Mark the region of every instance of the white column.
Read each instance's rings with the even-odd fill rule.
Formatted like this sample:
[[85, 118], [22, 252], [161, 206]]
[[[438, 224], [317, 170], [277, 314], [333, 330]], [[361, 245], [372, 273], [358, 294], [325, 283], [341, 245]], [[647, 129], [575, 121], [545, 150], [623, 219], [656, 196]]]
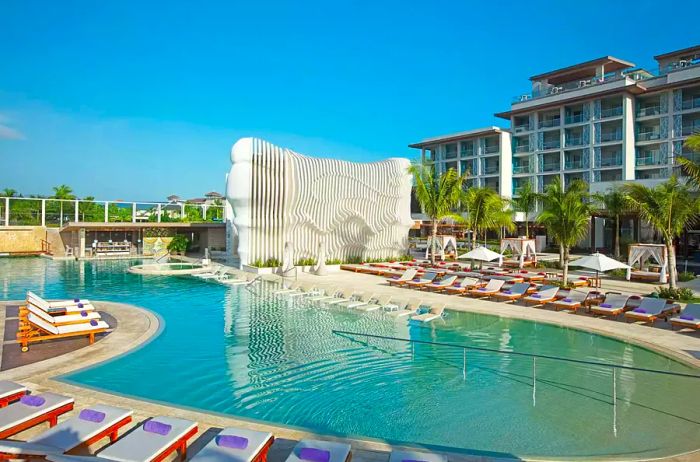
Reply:
[[136, 221], [136, 215], [137, 209], [135, 201], [133, 204], [132, 202], [132, 223], [135, 223]]
[[206, 204], [202, 204], [202, 207], [203, 221], [206, 221], [207, 210], [207, 206]]
[[79, 221], [79, 201], [77, 200], [75, 200], [75, 206], [74, 217], [74, 221], [77, 222]]
[[82, 227], [79, 231], [79, 257], [81, 258], [85, 258], [85, 254], [86, 234], [86, 230]]
[[183, 203], [181, 203], [181, 219], [184, 218], [185, 214], [185, 204]]
[[109, 222], [109, 210], [108, 212], [109, 203], [107, 200], [105, 203], [104, 222], [107, 223]]
[[623, 132], [622, 155], [622, 180], [635, 180], [635, 143], [634, 120], [634, 103], [632, 95], [623, 95], [623, 111], [622, 128]]
[[[9, 226], [10, 206], [10, 202], [9, 197], [6, 197], [5, 200], [5, 226]], [[43, 218], [43, 212], [42, 214], [42, 220]]]
[[41, 204], [41, 226], [44, 227], [46, 226], [45, 220], [46, 208], [46, 200], [44, 199], [42, 199]]
[[161, 221], [161, 213], [162, 211], [161, 204], [158, 204], [157, 207], [157, 222], [160, 223]]

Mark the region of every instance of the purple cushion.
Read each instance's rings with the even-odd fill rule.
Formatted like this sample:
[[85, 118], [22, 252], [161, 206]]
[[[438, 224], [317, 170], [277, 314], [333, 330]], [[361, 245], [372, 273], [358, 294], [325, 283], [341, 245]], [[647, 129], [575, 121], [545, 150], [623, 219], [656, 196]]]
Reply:
[[603, 303], [599, 305], [601, 306], [599, 307], [608, 308], [612, 308], [612, 305], [611, 304]]
[[248, 446], [248, 440], [247, 438], [234, 435], [218, 435], [216, 438], [216, 443], [218, 446], [225, 447], [233, 449], [246, 449]]
[[302, 448], [299, 452], [299, 459], [314, 462], [328, 462], [330, 459], [330, 452], [328, 451], [314, 448], [306, 448]]
[[636, 308], [632, 311], [638, 313], [647, 313], [647, 311], [645, 309], [641, 308]]
[[564, 297], [563, 302], [568, 303], [574, 302], [573, 301], [573, 300], [569, 298], [565, 298]]
[[80, 299], [78, 298], [74, 298], [74, 303], [76, 303], [80, 302]]
[[541, 294], [534, 293], [536, 294], [532, 294], [531, 297], [533, 298], [537, 298], [537, 299], [541, 298]]
[[81, 311], [80, 314], [83, 317], [87, 317], [88, 315], [89, 314], [85, 311]]
[[692, 321], [696, 319], [691, 315], [685, 314], [681, 314], [680, 317], [680, 319]]
[[488, 289], [484, 288], [479, 288], [476, 290], [481, 291], [485, 291]]
[[91, 422], [100, 423], [106, 418], [106, 414], [102, 412], [89, 409], [83, 409], [79, 414], [79, 419]]
[[94, 320], [90, 320], [90, 325], [95, 327], [98, 326], [98, 322], [97, 321], [93, 319]]
[[145, 422], [143, 426], [143, 430], [147, 432], [154, 433], [162, 435], [167, 435], [170, 431], [172, 426], [155, 420], [150, 420]]
[[20, 398], [20, 402], [25, 405], [29, 406], [36, 407], [42, 406], [45, 402], [46, 401], [44, 397], [33, 395], [25, 395]]
[[78, 303], [77, 306], [78, 308], [82, 308], [85, 306], [81, 303]]
[[503, 293], [506, 294], [512, 294], [512, 291], [510, 290], [504, 290]]

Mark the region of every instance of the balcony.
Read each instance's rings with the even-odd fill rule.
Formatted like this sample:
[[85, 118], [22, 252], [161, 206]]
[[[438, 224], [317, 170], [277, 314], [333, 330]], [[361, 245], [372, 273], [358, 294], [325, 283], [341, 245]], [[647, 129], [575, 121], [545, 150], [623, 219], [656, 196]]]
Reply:
[[589, 120], [582, 114], [576, 114], [574, 115], [567, 115], [565, 118], [565, 124], [574, 124], [579, 123], [586, 122]]
[[598, 85], [607, 84], [607, 83], [621, 80], [627, 77], [619, 73], [611, 72], [602, 76], [585, 79], [576, 80], [556, 85], [550, 85], [545, 88], [541, 88], [522, 95], [515, 96], [512, 101], [516, 103], [558, 94]]
[[561, 143], [559, 139], [555, 139], [551, 140], [544, 140], [542, 144], [542, 148], [543, 150], [554, 149], [560, 149], [561, 145]]
[[485, 175], [489, 175], [498, 173], [499, 169], [499, 165], [498, 164], [495, 164], [491, 165], [485, 165], [483, 170], [483, 174]]
[[556, 162], [546, 162], [542, 164], [542, 172], [546, 172], [559, 171], [560, 169], [560, 163], [555, 161]]
[[616, 167], [622, 165], [622, 158], [621, 153], [611, 155], [601, 156], [600, 161], [598, 167]]
[[533, 130], [534, 127], [532, 125], [528, 123], [529, 124], [515, 125], [513, 129], [514, 133], [526, 132], [529, 131]]
[[565, 142], [565, 146], [567, 147], [571, 147], [580, 146], [584, 145], [584, 141], [582, 136], [567, 136]]
[[546, 128], [556, 127], [560, 126], [560, 122], [561, 122], [560, 118], [555, 118], [547, 119], [539, 121], [539, 129]]
[[[689, 136], [698, 133], [700, 133], [700, 123], [698, 123], [694, 125], [686, 125], [682, 126], [681, 135], [682, 136]], [[700, 122], [700, 120], [697, 121]]]
[[513, 174], [517, 174], [530, 173], [532, 172], [531, 166], [529, 164], [526, 164], [522, 165], [513, 165]]
[[499, 146], [497, 145], [486, 145], [484, 148], [484, 153], [487, 154], [498, 153], [499, 149]]
[[520, 144], [515, 146], [514, 151], [516, 153], [525, 153], [530, 152], [530, 147], [529, 143], [527, 144]]
[[462, 149], [460, 152], [461, 157], [470, 157], [474, 156], [474, 152], [473, 148], [471, 149]]
[[659, 151], [648, 151], [643, 153], [638, 154], [635, 160], [635, 166], [643, 166], [664, 165], [667, 163]]
[[645, 141], [658, 140], [661, 138], [660, 131], [656, 130], [648, 130], [646, 131], [639, 131], [637, 134], [637, 141]]
[[637, 108], [636, 115], [638, 117], [643, 117], [657, 115], [661, 114], [661, 106], [659, 105], [653, 105], [649, 106], [646, 106]]
[[601, 111], [600, 117], [603, 118], [609, 118], [614, 117], [621, 116], [623, 112], [623, 110], [622, 106], [618, 106], [616, 107], [602, 108]]
[[700, 108], [700, 96], [695, 96], [697, 97], [687, 98], [683, 99], [681, 107], [682, 110], [687, 110], [691, 109]]
[[601, 132], [600, 138], [600, 142], [608, 142], [621, 141], [622, 139], [622, 130], [615, 130], [613, 131], [605, 132]]
[[565, 163], [565, 170], [568, 170], [581, 169], [585, 168], [583, 159], [575, 159], [577, 160], [573, 160], [567, 161]]

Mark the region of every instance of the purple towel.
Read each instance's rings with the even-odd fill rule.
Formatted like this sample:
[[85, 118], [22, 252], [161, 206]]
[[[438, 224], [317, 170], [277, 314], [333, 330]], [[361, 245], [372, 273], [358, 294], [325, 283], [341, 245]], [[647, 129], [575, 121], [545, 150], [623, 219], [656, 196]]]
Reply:
[[681, 314], [680, 317], [680, 319], [692, 321], [696, 320], [695, 319], [692, 315], [685, 314]]
[[599, 307], [608, 308], [612, 308], [612, 305], [611, 304], [603, 303], [599, 305], [601, 306]]
[[302, 448], [299, 452], [299, 459], [314, 462], [328, 462], [330, 459], [330, 453], [329, 451], [313, 448], [305, 447], [307, 448]]
[[20, 402], [25, 405], [29, 406], [36, 407], [42, 406], [45, 402], [46, 401], [44, 397], [33, 395], [25, 395], [20, 398]]
[[162, 435], [167, 435], [171, 430], [172, 426], [155, 420], [150, 420], [145, 422], [143, 426], [143, 430], [147, 432], [154, 433]]
[[89, 314], [85, 311], [81, 311], [80, 314], [83, 317], [87, 317], [88, 315]]
[[74, 303], [76, 303], [80, 302], [80, 299], [78, 298], [74, 298]]
[[248, 446], [248, 440], [247, 438], [234, 435], [218, 435], [216, 438], [216, 444], [219, 446], [234, 449], [246, 449]]
[[641, 308], [636, 308], [632, 311], [638, 313], [647, 313], [647, 311], [645, 309]]
[[82, 308], [85, 306], [81, 303], [78, 303], [77, 306], [78, 308]]
[[512, 291], [510, 290], [505, 290], [504, 289], [503, 294], [512, 294]]
[[89, 409], [83, 409], [79, 414], [79, 419], [86, 421], [97, 423], [101, 423], [105, 418], [106, 414], [102, 412]]
[[537, 298], [537, 299], [541, 298], [541, 295], [536, 293], [534, 294], [532, 294], [531, 297], [533, 298]]
[[564, 297], [563, 302], [568, 303], [574, 302], [573, 301], [573, 300], [569, 298], [565, 298]]
[[90, 325], [94, 327], [98, 326], [98, 322], [97, 321], [93, 319], [94, 320], [90, 320]]
[[488, 289], [484, 288], [479, 288], [476, 290], [481, 291], [485, 291]]

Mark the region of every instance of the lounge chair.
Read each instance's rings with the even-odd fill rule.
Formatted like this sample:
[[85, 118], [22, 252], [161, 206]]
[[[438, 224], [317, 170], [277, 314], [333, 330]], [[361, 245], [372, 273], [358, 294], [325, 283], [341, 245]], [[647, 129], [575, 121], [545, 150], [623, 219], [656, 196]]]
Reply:
[[469, 290], [466, 292], [471, 296], [479, 298], [480, 297], [487, 297], [496, 293], [498, 293], [505, 283], [505, 281], [497, 279], [490, 279], [486, 285], [486, 286]]
[[517, 300], [524, 297], [527, 293], [531, 286], [530, 283], [517, 283], [512, 285], [509, 289], [503, 290], [499, 292], [491, 295], [495, 298], [501, 301], [510, 302]]
[[414, 288], [419, 288], [425, 285], [429, 284], [433, 282], [437, 276], [437, 272], [433, 271], [429, 271], [422, 276], [416, 279], [409, 281], [404, 284], [405, 287]]
[[589, 296], [588, 292], [577, 290], [570, 290], [568, 294], [564, 298], [550, 302], [550, 304], [554, 307], [556, 311], [563, 310], [570, 310], [576, 312], [577, 309], [581, 308]]
[[400, 302], [396, 304], [391, 304], [386, 306], [385, 309], [390, 316], [398, 318], [414, 314], [416, 314], [418, 310], [422, 305], [422, 301], [418, 299], [413, 298], [405, 302]]
[[108, 436], [113, 444], [117, 439], [119, 429], [131, 422], [133, 411], [105, 405], [96, 405], [83, 410], [78, 414], [33, 437], [26, 441], [0, 440], [0, 453], [5, 454], [27, 456], [45, 456], [51, 454], [61, 454], [83, 446], [87, 447]]
[[471, 277], [465, 277], [456, 285], [451, 286], [445, 288], [443, 292], [447, 294], [457, 295], [462, 294], [471, 289], [479, 287], [483, 283], [480, 283], [479, 279]]
[[241, 428], [230, 427], [222, 430], [193, 457], [189, 460], [197, 462], [266, 462], [268, 451], [274, 441], [273, 433], [252, 430]]
[[74, 405], [74, 399], [53, 393], [48, 392], [37, 395], [24, 395], [20, 400], [1, 409], [0, 410], [0, 439], [4, 439], [44, 422], [48, 422], [50, 427], [56, 426], [58, 417], [59, 416], [72, 410]]
[[560, 288], [556, 286], [543, 286], [536, 292], [528, 296], [523, 297], [522, 300], [526, 305], [531, 305], [535, 306], [542, 305], [555, 301]]
[[294, 281], [289, 287], [273, 291], [273, 295], [282, 295], [298, 291], [301, 287], [301, 282], [297, 281]]
[[339, 304], [343, 302], [347, 302], [352, 301], [355, 293], [353, 289], [346, 289], [344, 290], [339, 290], [334, 293], [331, 298], [323, 300], [322, 303], [327, 304], [325, 305], [331, 306]]
[[385, 295], [373, 298], [370, 303], [352, 307], [355, 309], [368, 312], [373, 311], [380, 309], [384, 307], [390, 303], [392, 298], [391, 295]]
[[523, 270], [516, 274], [521, 277], [522, 277], [524, 281], [529, 282], [541, 282], [545, 280], [546, 274], [542, 272], [531, 272]]
[[457, 275], [447, 276], [443, 277], [440, 281], [436, 283], [432, 283], [422, 286], [422, 289], [435, 292], [440, 292], [453, 285], [457, 279]]
[[509, 274], [507, 275], [484, 275], [484, 279], [490, 280], [492, 279], [501, 280], [507, 283], [512, 284], [523, 283], [525, 279], [516, 274]]
[[590, 278], [586, 276], [570, 276], [572, 277], [568, 277], [568, 284], [574, 287], [574, 288], [590, 286], [591, 284], [592, 278]]
[[619, 294], [606, 294], [605, 298], [600, 305], [590, 305], [590, 311], [591, 313], [603, 316], [616, 317], [625, 311], [627, 302], [630, 296]]
[[110, 327], [107, 323], [101, 320], [92, 320], [88, 323], [74, 324], [59, 326], [54, 325], [31, 313], [30, 312], [24, 321], [23, 319], [18, 328], [17, 339], [21, 346], [22, 351], [26, 352], [30, 343], [34, 343], [48, 340], [52, 340], [62, 338], [88, 336], [90, 344], [94, 344], [95, 334], [104, 333]]
[[411, 280], [417, 275], [418, 269], [416, 268], [409, 268], [397, 279], [390, 278], [386, 280], [390, 286], [392, 285], [396, 285], [400, 286]]
[[150, 419], [101, 451], [95, 456], [90, 457], [50, 454], [45, 457], [52, 462], [88, 462], [92, 461], [143, 462], [152, 462], [161, 461], [174, 452], [179, 451], [182, 460], [186, 458], [187, 441], [197, 433], [197, 424], [192, 421], [173, 417], [160, 416]]
[[409, 461], [432, 462], [447, 462], [447, 458], [443, 455], [431, 452], [422, 452], [402, 450], [393, 450], [390, 455], [389, 462], [404, 462]]
[[630, 274], [630, 280], [639, 280], [645, 282], [658, 282], [660, 279], [660, 273], [658, 272], [638, 270], [633, 270]]
[[27, 393], [28, 389], [24, 386], [15, 382], [4, 380], [0, 381], [0, 408], [4, 408], [11, 403], [18, 400]]
[[697, 330], [700, 329], [700, 304], [694, 303], [686, 306], [677, 317], [674, 317], [669, 320], [672, 328], [680, 327], [678, 328], [689, 328]]
[[411, 321], [428, 322], [442, 317], [445, 309], [445, 304], [439, 304], [435, 305], [431, 305], [427, 313], [412, 315], [410, 318]]
[[306, 300], [313, 302], [319, 302], [333, 298], [335, 293], [337, 292], [337, 289], [332, 287], [328, 287], [326, 288], [322, 288], [317, 290], [315, 295], [309, 296]]
[[368, 305], [375, 297], [373, 293], [367, 292], [358, 297], [354, 300], [339, 303], [338, 306], [346, 308], [357, 308], [363, 305]]
[[314, 285], [309, 283], [302, 283], [299, 289], [295, 291], [284, 294], [283, 295], [290, 298], [303, 297], [311, 297], [319, 295], [321, 291]]
[[101, 318], [100, 314], [95, 311], [83, 311], [79, 313], [53, 316], [48, 313], [47, 312], [32, 305], [28, 305], [25, 307], [20, 307], [19, 314], [20, 319], [24, 319], [31, 313], [51, 324], [58, 326], [76, 324], [88, 323], [92, 320], [100, 320]]
[[350, 444], [306, 439], [300, 441], [293, 449], [290, 455], [287, 457], [286, 462], [307, 462], [311, 461], [326, 462], [349, 462], [351, 458], [351, 448]]
[[212, 271], [205, 272], [192, 274], [195, 277], [199, 279], [218, 279], [222, 276], [227, 272], [229, 268], [225, 266], [221, 265], [216, 268]]
[[30, 291], [27, 291], [27, 305], [32, 305], [45, 311], [50, 314], [59, 313], [71, 314], [78, 313], [82, 311], [94, 311], [95, 309], [93, 305], [88, 300], [84, 300], [77, 298], [71, 301], [49, 302]]
[[644, 297], [638, 307], [624, 313], [625, 321], [640, 321], [644, 323], [652, 324], [660, 318], [667, 318], [675, 308], [664, 299], [658, 298]]

